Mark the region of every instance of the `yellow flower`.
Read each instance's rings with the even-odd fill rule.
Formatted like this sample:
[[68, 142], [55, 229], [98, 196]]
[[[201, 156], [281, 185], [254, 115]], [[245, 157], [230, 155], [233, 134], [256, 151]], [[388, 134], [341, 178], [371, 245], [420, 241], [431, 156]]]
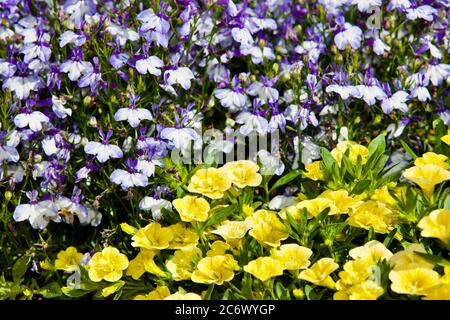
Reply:
[[149, 249], [157, 249], [159, 250], [168, 248], [169, 245], [173, 238], [173, 232], [168, 228], [163, 228], [160, 224], [156, 222], [152, 222], [145, 227], [138, 230], [132, 238], [133, 241], [132, 244], [133, 247], [139, 247]]
[[328, 215], [330, 215], [339, 214], [338, 209], [332, 200], [325, 198], [319, 197], [314, 199], [308, 200], [304, 200], [298, 203], [297, 203], [296, 207], [301, 211], [305, 208], [307, 209], [308, 217], [308, 218], [312, 218], [317, 216], [318, 215], [327, 208], [330, 208]]
[[445, 143], [450, 146], [450, 130], [448, 130], [448, 134], [442, 137], [441, 136], [441, 140]]
[[177, 292], [173, 294], [163, 299], [165, 300], [202, 300], [201, 296], [195, 293], [185, 293]]
[[188, 186], [188, 192], [199, 193], [203, 195], [212, 199], [219, 199], [223, 197], [225, 191], [231, 187], [231, 181], [228, 177], [223, 170], [218, 169], [214, 168], [209, 168], [205, 169], [199, 169], [191, 178], [190, 182]]
[[275, 212], [264, 210], [258, 210], [250, 217], [245, 220], [252, 226], [249, 234], [259, 242], [267, 245], [272, 247], [276, 247], [280, 246], [282, 240], [288, 239], [288, 234], [284, 226], [278, 218]]
[[180, 215], [181, 220], [185, 222], [199, 221], [202, 222], [208, 220], [208, 214], [210, 210], [210, 206], [208, 202], [203, 198], [190, 195], [187, 195], [182, 198], [173, 200], [173, 205]]
[[274, 251], [270, 256], [282, 263], [284, 269], [289, 270], [296, 270], [303, 269], [307, 268], [310, 264], [309, 258], [311, 257], [312, 251], [308, 248], [301, 246], [297, 244], [283, 244], [279, 249]]
[[246, 160], [236, 161], [227, 163], [221, 168], [232, 182], [235, 185], [239, 188], [245, 188], [246, 186], [250, 186], [255, 187], [260, 185], [262, 181], [262, 176], [258, 173], [259, 167], [257, 164], [252, 161]]
[[373, 261], [369, 258], [365, 258], [363, 259], [352, 260], [346, 262], [343, 267], [344, 271], [339, 272], [340, 281], [338, 283], [337, 288], [341, 290], [341, 286], [346, 287], [360, 283], [364, 281], [373, 274], [372, 269], [374, 265]]
[[280, 210], [279, 215], [283, 220], [286, 220], [287, 218], [287, 212], [293, 219], [297, 220], [301, 218], [302, 212], [302, 211], [298, 209], [296, 205], [291, 205]]
[[213, 242], [210, 247], [210, 250], [207, 252], [207, 256], [224, 255], [226, 251], [230, 249], [230, 245], [222, 241], [218, 240], [218, 241]]
[[250, 228], [250, 227], [247, 221], [231, 221], [227, 220], [217, 228], [210, 232], [219, 235], [227, 241], [227, 242], [243, 238], [247, 232]]
[[389, 259], [389, 263], [393, 268], [393, 270], [401, 270], [418, 268], [422, 268], [433, 269], [435, 264], [427, 260], [416, 253], [417, 252], [426, 253], [426, 251], [422, 244], [411, 244], [404, 250], [400, 251], [396, 253]]
[[206, 257], [200, 260], [197, 266], [197, 269], [193, 272], [191, 277], [192, 281], [196, 283], [213, 284], [221, 285], [225, 282], [231, 281], [234, 277], [234, 273], [233, 269], [226, 267], [230, 264], [227, 261], [228, 258], [222, 255], [217, 255], [212, 257]]
[[152, 291], [145, 295], [136, 295], [138, 296], [134, 297], [134, 300], [162, 300], [169, 296], [170, 294], [169, 288], [166, 286], [158, 286]]
[[449, 169], [450, 165], [446, 162], [448, 159], [445, 155], [439, 154], [437, 154], [433, 152], [428, 152], [424, 154], [423, 153], [422, 157], [417, 158], [414, 162], [415, 166], [420, 166], [424, 165], [431, 164], [441, 167], [444, 169]]
[[389, 260], [394, 254], [388, 249], [383, 244], [376, 240], [373, 240], [366, 243], [362, 246], [352, 249], [349, 252], [350, 257], [354, 259], [362, 259], [369, 258], [373, 263], [377, 263], [382, 260]]
[[390, 194], [387, 186], [383, 186], [383, 187], [376, 189], [371, 197], [372, 200], [375, 200], [383, 203], [393, 208], [395, 208], [397, 204], [397, 202]]
[[173, 280], [177, 281], [186, 280], [190, 280], [192, 272], [194, 271], [198, 261], [202, 258], [202, 253], [200, 249], [196, 247], [188, 247], [183, 249], [175, 251], [172, 258], [166, 262], [166, 266], [169, 271], [172, 275]]
[[450, 284], [443, 284], [441, 283], [440, 285], [433, 287], [426, 292], [426, 297], [422, 298], [425, 300], [450, 300]]
[[384, 289], [375, 282], [371, 280], [367, 280], [350, 287], [344, 291], [339, 291], [334, 294], [333, 299], [336, 300], [375, 300], [379, 297], [384, 294]]
[[349, 217], [347, 220], [347, 222], [350, 226], [362, 228], [369, 230], [372, 226], [376, 232], [381, 233], [388, 233], [393, 227], [397, 222], [398, 218], [396, 214], [383, 203], [378, 201], [370, 200], [355, 208], [353, 212], [349, 212]]
[[283, 265], [277, 260], [271, 257], [260, 257], [256, 259], [251, 261], [247, 265], [243, 267], [244, 271], [245, 271], [251, 274], [255, 277], [262, 281], [266, 281], [273, 277], [279, 276], [283, 274]]
[[[333, 190], [326, 190], [318, 197], [323, 198], [325, 198], [331, 200], [334, 204], [336, 208], [338, 213], [348, 213], [350, 209], [358, 205], [360, 201], [357, 201], [353, 198], [349, 196], [347, 191], [345, 190], [331, 191]], [[330, 214], [332, 214], [330, 209]]]
[[423, 217], [418, 224], [418, 227], [422, 229], [421, 236], [426, 237], [438, 238], [439, 239], [446, 243], [450, 242], [450, 209], [438, 209], [433, 211], [427, 216]]
[[136, 280], [140, 278], [146, 271], [155, 275], [162, 277], [166, 276], [164, 271], [159, 267], [158, 267], [154, 261], [154, 257], [156, 253], [152, 250], [142, 249], [139, 253], [134, 259], [130, 261], [126, 274], [132, 276], [132, 278]]
[[196, 246], [198, 242], [199, 238], [198, 234], [191, 228], [186, 227], [183, 223], [178, 223], [169, 226], [168, 229], [172, 232], [173, 236], [172, 240], [170, 242], [168, 249], [180, 249], [186, 247], [192, 246]]
[[335, 285], [334, 280], [333, 280], [330, 275], [333, 272], [338, 269], [339, 265], [331, 258], [322, 258], [315, 263], [308, 269], [302, 271], [299, 275], [299, 279], [301, 279], [312, 283], [316, 285], [321, 286], [327, 287], [333, 290]]
[[68, 272], [72, 272], [77, 270], [78, 264], [83, 255], [82, 253], [79, 253], [75, 247], [71, 246], [71, 247], [66, 248], [66, 250], [62, 250], [57, 254], [57, 258], [55, 262], [55, 268], [59, 270], [63, 270]]
[[361, 158], [361, 165], [366, 163], [369, 152], [367, 148], [352, 141], [343, 141], [338, 143], [338, 145], [331, 152], [332, 156], [335, 158], [338, 163], [340, 163], [345, 152], [349, 149], [349, 160], [353, 163], [351, 164], [356, 164], [358, 156], [362, 157]]
[[427, 291], [440, 283], [439, 279], [439, 275], [436, 271], [426, 268], [415, 268], [411, 269], [396, 271], [391, 271], [389, 274], [389, 278], [392, 282], [391, 287], [392, 291], [401, 294], [406, 294], [419, 296], [426, 295]]
[[242, 211], [245, 217], [250, 216], [253, 214], [254, 210], [252, 206], [248, 204], [244, 204], [242, 208]]
[[129, 263], [128, 258], [117, 249], [113, 247], [106, 247], [100, 252], [95, 253], [90, 260], [88, 265], [89, 267], [88, 273], [91, 280], [95, 282], [99, 282], [105, 280], [111, 282], [117, 281], [121, 278], [123, 274], [123, 270], [127, 269]]
[[450, 171], [446, 170], [439, 166], [432, 164], [428, 164], [421, 166], [415, 166], [411, 168], [407, 169], [403, 172], [403, 176], [409, 180], [417, 184], [423, 191], [424, 195], [428, 198], [432, 196], [435, 186], [447, 180], [450, 180]]
[[306, 177], [314, 181], [318, 181], [319, 180], [323, 181], [325, 177], [324, 172], [321, 167], [321, 161], [315, 161], [313, 162], [305, 165], [306, 172], [304, 174]]

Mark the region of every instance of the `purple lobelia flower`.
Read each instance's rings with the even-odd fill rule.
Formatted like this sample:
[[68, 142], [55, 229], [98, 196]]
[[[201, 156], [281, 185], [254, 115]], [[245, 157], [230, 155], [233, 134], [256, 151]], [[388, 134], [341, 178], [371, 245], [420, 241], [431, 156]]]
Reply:
[[81, 88], [89, 86], [90, 88], [91, 94], [95, 92], [99, 86], [105, 87], [106, 85], [105, 81], [103, 80], [102, 79], [100, 69], [99, 61], [97, 57], [94, 57], [93, 60], [94, 64], [94, 68], [90, 70], [85, 71], [84, 75], [78, 80], [78, 86]]
[[106, 136], [101, 129], [99, 132], [102, 142], [89, 141], [84, 147], [84, 151], [88, 154], [94, 155], [100, 163], [104, 163], [111, 158], [122, 158], [123, 154], [122, 150], [117, 145], [109, 144], [109, 140], [112, 135], [112, 130], [108, 130]]

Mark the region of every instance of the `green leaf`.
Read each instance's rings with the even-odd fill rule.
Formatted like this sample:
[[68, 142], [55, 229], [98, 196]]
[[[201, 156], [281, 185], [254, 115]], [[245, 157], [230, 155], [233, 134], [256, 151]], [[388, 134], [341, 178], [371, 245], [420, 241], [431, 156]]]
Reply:
[[400, 142], [405, 150], [413, 159], [414, 160], [418, 157], [414, 152], [408, 145], [405, 141], [401, 140], [400, 141]]
[[371, 184], [371, 180], [360, 180], [362, 181], [358, 181], [356, 185], [354, 187], [351, 192], [353, 194], [358, 195], [365, 191], [370, 185]]
[[28, 265], [30, 261], [30, 256], [28, 255], [22, 255], [14, 264], [12, 270], [12, 274], [14, 283], [20, 283], [22, 279], [28, 268]]
[[369, 159], [371, 156], [378, 156], [384, 153], [386, 145], [385, 140], [385, 136], [383, 135], [379, 135], [374, 139], [372, 140], [368, 146], [369, 153], [368, 155]]
[[444, 201], [443, 208], [446, 209], [450, 209], [450, 194], [448, 194]]
[[414, 251], [415, 254], [417, 254], [422, 257], [429, 261], [439, 265], [442, 266], [450, 266], [450, 261], [438, 256], [421, 252]]
[[214, 288], [214, 286], [216, 285], [212, 284], [210, 285], [209, 285], [208, 289], [203, 299], [206, 300], [211, 300], [212, 296], [212, 295]]
[[235, 204], [231, 204], [226, 207], [222, 209], [221, 209], [212, 215], [204, 224], [201, 229], [202, 231], [208, 227], [212, 226], [221, 222], [224, 220], [236, 210], [237, 205]]
[[321, 150], [322, 163], [324, 164], [326, 170], [329, 171], [330, 175], [333, 171], [333, 165], [336, 164], [336, 161], [332, 155], [327, 149], [323, 148]]
[[165, 208], [161, 208], [161, 212], [164, 218], [167, 222], [171, 224], [175, 224], [179, 222], [180, 220], [179, 216], [174, 212]]
[[53, 298], [60, 297], [62, 294], [61, 288], [57, 282], [52, 282], [48, 284], [40, 289], [39, 293], [45, 298]]
[[284, 185], [290, 182], [300, 175], [302, 171], [300, 170], [293, 170], [286, 174], [275, 182], [273, 186], [272, 186], [269, 191], [271, 192], [279, 187]]

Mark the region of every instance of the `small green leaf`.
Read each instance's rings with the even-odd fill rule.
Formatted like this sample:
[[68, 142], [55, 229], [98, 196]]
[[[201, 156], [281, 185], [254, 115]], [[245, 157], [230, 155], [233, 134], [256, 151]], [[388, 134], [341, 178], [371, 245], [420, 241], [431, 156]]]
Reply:
[[442, 266], [450, 266], [450, 261], [438, 256], [421, 252], [414, 251], [415, 254], [417, 254], [422, 257], [429, 261], [439, 265]]
[[370, 186], [371, 182], [370, 180], [362, 180], [358, 182], [357, 183], [354, 187], [351, 192], [353, 194], [358, 195], [365, 191]]
[[47, 285], [41, 288], [40, 290], [40, 294], [45, 298], [53, 298], [60, 297], [62, 294], [61, 288], [57, 282], [52, 282]]
[[204, 224], [201, 229], [202, 230], [206, 229], [207, 227], [212, 226], [221, 222], [224, 220], [236, 210], [236, 204], [231, 204], [233, 205], [228, 205], [227, 207], [223, 208], [212, 215]]
[[301, 170], [294, 170], [292, 171], [291, 171], [276, 181], [272, 187], [270, 188], [270, 192], [278, 188], [279, 187], [284, 185], [290, 182], [300, 175], [301, 174]]
[[418, 157], [414, 152], [408, 145], [405, 141], [401, 140], [400, 141], [400, 142], [405, 150], [414, 160]]
[[14, 283], [20, 283], [22, 279], [28, 268], [28, 265], [30, 261], [30, 256], [28, 255], [22, 255], [14, 264], [12, 270], [12, 274]]

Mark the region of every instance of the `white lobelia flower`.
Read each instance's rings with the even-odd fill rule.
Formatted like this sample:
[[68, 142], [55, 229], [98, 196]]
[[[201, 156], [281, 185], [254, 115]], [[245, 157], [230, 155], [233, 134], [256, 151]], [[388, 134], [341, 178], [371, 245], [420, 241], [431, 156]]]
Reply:
[[30, 200], [30, 204], [21, 204], [16, 207], [13, 215], [13, 219], [18, 222], [28, 220], [34, 229], [44, 229], [48, 224], [50, 220], [57, 222], [62, 221], [58, 214], [58, 210], [57, 206], [54, 202], [50, 200], [38, 201], [37, 198], [38, 195], [36, 190], [32, 191], [27, 191], [26, 194]]
[[358, 98], [362, 99], [370, 106], [374, 105], [376, 102], [376, 100], [383, 100], [387, 98], [387, 96], [383, 89], [376, 85], [369, 85], [363, 84], [365, 85], [359, 85], [355, 87], [358, 89], [359, 94]]
[[409, 0], [390, 0], [390, 1], [387, 7], [389, 9], [387, 10], [397, 9], [404, 10], [410, 8], [411, 4]]
[[163, 61], [158, 57], [156, 56], [152, 56], [148, 57], [144, 57], [143, 59], [137, 60], [135, 65], [136, 69], [140, 74], [144, 74], [149, 73], [153, 75], [157, 76], [161, 75], [161, 70], [160, 70], [164, 65]]
[[38, 91], [42, 87], [43, 83], [40, 77], [36, 76], [29, 76], [25, 77], [15, 76], [17, 77], [12, 77], [6, 80], [3, 84], [2, 89], [5, 90], [6, 88], [13, 92], [18, 99], [21, 100], [27, 99], [29, 97], [30, 91]]
[[264, 78], [263, 82], [257, 81], [253, 82], [247, 89], [248, 94], [252, 95], [253, 96], [257, 96], [259, 100], [260, 99], [262, 103], [270, 102], [274, 102], [278, 100], [279, 96], [279, 93], [277, 89], [271, 87], [273, 86], [275, 81], [273, 80], [269, 80]]
[[21, 113], [15, 116], [14, 120], [14, 124], [19, 128], [24, 128], [28, 126], [33, 132], [41, 131], [42, 127], [42, 123], [47, 123], [49, 122], [49, 118], [41, 112], [39, 111], [35, 111], [27, 110], [25, 113]]
[[275, 55], [273, 50], [269, 47], [265, 47], [261, 48], [260, 46], [254, 46], [246, 48], [240, 50], [243, 55], [250, 55], [251, 59], [254, 64], [259, 64], [263, 63], [264, 59], [273, 60], [275, 60]]
[[67, 99], [63, 97], [59, 97], [52, 95], [52, 109], [58, 118], [63, 119], [64, 119], [68, 116], [72, 116], [72, 109], [64, 107], [67, 101]]
[[145, 211], [149, 211], [149, 209], [152, 213], [152, 216], [154, 220], [160, 220], [162, 217], [162, 210], [163, 208], [170, 211], [172, 210], [172, 206], [171, 202], [163, 199], [157, 199], [152, 197], [146, 196], [140, 201], [139, 206], [140, 209]]
[[407, 17], [410, 20], [423, 19], [430, 22], [434, 20], [434, 14], [438, 13], [437, 9], [434, 8], [428, 5], [424, 5], [416, 8], [410, 8], [406, 9]]
[[25, 172], [24, 167], [26, 167], [26, 164], [20, 163], [16, 164], [9, 164], [6, 169], [5, 173], [4, 170], [0, 170], [0, 180], [2, 180], [8, 177], [17, 184], [22, 182], [25, 175]]
[[116, 145], [109, 144], [109, 140], [113, 131], [109, 130], [105, 138], [103, 131], [100, 131], [100, 135], [103, 142], [99, 142], [91, 141], [85, 145], [84, 150], [87, 154], [95, 155], [98, 161], [102, 163], [106, 162], [109, 158], [122, 158], [123, 154], [122, 150]]
[[411, 93], [410, 97], [413, 98], [418, 98], [419, 101], [424, 102], [428, 100], [431, 100], [431, 96], [428, 90], [425, 86], [418, 86], [411, 89]]
[[344, 50], [347, 45], [350, 45], [354, 50], [359, 49], [359, 48], [361, 44], [362, 36], [363, 34], [361, 29], [348, 23], [345, 23], [345, 29], [337, 34], [336, 34], [334, 38], [334, 42], [339, 50]]
[[430, 80], [434, 86], [440, 86], [444, 80], [446, 80], [450, 75], [450, 65], [448, 64], [430, 64], [427, 69], [425, 73], [427, 77], [429, 77]]
[[248, 102], [248, 97], [242, 92], [227, 88], [222, 89], [215, 89], [214, 95], [219, 99], [222, 106], [226, 108], [229, 108], [231, 112], [236, 112], [240, 110], [244, 109]]
[[399, 110], [403, 112], [408, 112], [408, 107], [406, 103], [408, 99], [409, 95], [407, 92], [403, 91], [399, 91], [395, 93], [390, 97], [388, 97], [382, 101], [381, 106], [385, 114], [389, 114], [390, 113], [395, 109]]
[[143, 120], [152, 120], [153, 118], [149, 110], [142, 108], [137, 108], [133, 106], [130, 106], [126, 108], [121, 108], [115, 113], [114, 118], [117, 121], [128, 121], [131, 127], [135, 128], [139, 126], [140, 122]]
[[254, 46], [254, 40], [250, 32], [245, 28], [233, 28], [231, 31], [232, 36], [234, 40], [240, 44], [241, 49], [250, 48]]
[[144, 187], [148, 185], [148, 180], [147, 176], [143, 173], [139, 172], [138, 173], [136, 169], [137, 163], [136, 159], [135, 162], [126, 170], [121, 169], [117, 169], [113, 171], [110, 177], [110, 181], [115, 184], [120, 185], [123, 190], [127, 190], [132, 187]]
[[376, 7], [378, 7], [382, 5], [382, 1], [380, 0], [351, 0], [351, 3], [355, 5], [357, 5], [359, 11], [362, 12], [371, 13], [373, 8]]
[[239, 132], [244, 135], [247, 135], [255, 131], [260, 134], [265, 134], [268, 130], [268, 121], [262, 116], [257, 113], [253, 113], [245, 111], [239, 114], [235, 119], [236, 123], [242, 124], [240, 128], [239, 127]]
[[18, 162], [19, 160], [19, 154], [15, 147], [6, 145], [3, 145], [0, 141], [0, 163], [1, 163], [5, 160], [9, 162]]
[[380, 38], [376, 38], [374, 41], [373, 46], [373, 51], [378, 55], [383, 55], [385, 51], [388, 52], [390, 51], [390, 46], [389, 46], [383, 42]]
[[139, 36], [137, 32], [129, 28], [124, 27], [117, 24], [111, 23], [110, 24], [106, 29], [107, 33], [108, 32], [116, 38], [119, 42], [120, 46], [124, 46], [128, 40], [132, 42], [135, 41], [139, 39]]
[[83, 74], [87, 73], [92, 72], [93, 68], [92, 64], [90, 62], [84, 61], [80, 61], [70, 59], [60, 64], [60, 71], [66, 73], [68, 73], [68, 76], [71, 81], [77, 81], [81, 76]]
[[177, 149], [184, 150], [190, 146], [191, 142], [196, 140], [200, 138], [198, 134], [194, 129], [190, 128], [164, 128], [161, 132], [160, 137], [163, 139], [169, 140], [171, 146]]
[[326, 92], [329, 93], [333, 92], [339, 94], [343, 100], [347, 100], [350, 97], [355, 97], [359, 96], [359, 92], [356, 86], [349, 85], [345, 85], [333, 84], [326, 87]]
[[194, 75], [190, 69], [186, 67], [176, 67], [176, 69], [170, 69], [164, 72], [164, 78], [167, 85], [171, 86], [176, 83], [186, 90], [188, 90], [191, 86], [191, 80], [194, 79]]
[[296, 198], [282, 195], [277, 195], [279, 196], [275, 196], [269, 203], [269, 209], [274, 210], [280, 210], [284, 208], [288, 207], [295, 204], [295, 199]]
[[76, 33], [70, 30], [67, 30], [69, 31], [65, 31], [63, 34], [62, 33], [58, 39], [60, 48], [64, 47], [65, 46], [70, 43], [77, 47], [81, 46], [85, 43], [87, 39], [85, 35], [81, 33]]
[[160, 166], [161, 168], [163, 164], [160, 160], [156, 159], [146, 160], [148, 159], [138, 159], [138, 163], [136, 167], [136, 171], [143, 173], [148, 177], [150, 177], [154, 175], [155, 171], [155, 166]]
[[257, 154], [257, 158], [259, 159], [258, 163], [262, 164], [261, 165], [259, 172], [263, 175], [281, 175], [284, 171], [285, 167], [284, 163], [280, 160], [280, 158], [274, 155], [266, 150], [260, 150]]

